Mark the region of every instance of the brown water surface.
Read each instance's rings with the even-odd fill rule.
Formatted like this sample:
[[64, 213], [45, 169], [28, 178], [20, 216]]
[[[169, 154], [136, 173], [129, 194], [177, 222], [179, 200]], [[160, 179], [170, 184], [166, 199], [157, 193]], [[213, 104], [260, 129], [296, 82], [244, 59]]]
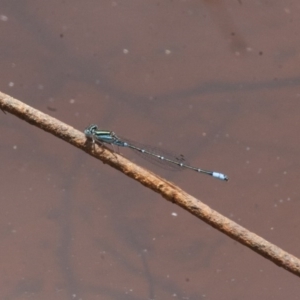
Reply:
[[[149, 164], [127, 149], [119, 149], [122, 154], [174, 182], [224, 215], [296, 256], [300, 257], [300, 185], [299, 140], [300, 110], [300, 5], [296, 1], [72, 1], [3, 0], [0, 4], [1, 63], [0, 76], [0, 90], [81, 130], [91, 123], [137, 141], [184, 155], [192, 165], [227, 173], [231, 180], [226, 183], [190, 171], [174, 172]], [[0, 298], [9, 300], [20, 299], [234, 299], [300, 299], [300, 286], [298, 278], [263, 258], [123, 175], [65, 143], [11, 115], [0, 113], [1, 155], [0, 266]]]

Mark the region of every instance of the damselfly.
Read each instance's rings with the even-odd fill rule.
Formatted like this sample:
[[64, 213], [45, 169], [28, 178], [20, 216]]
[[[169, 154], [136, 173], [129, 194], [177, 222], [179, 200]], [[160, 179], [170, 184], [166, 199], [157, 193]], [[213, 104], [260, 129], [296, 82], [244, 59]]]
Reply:
[[101, 145], [106, 144], [115, 145], [121, 147], [126, 147], [139, 152], [145, 155], [150, 156], [156, 159], [164, 162], [168, 164], [172, 164], [182, 168], [193, 170], [200, 173], [206, 174], [224, 181], [228, 181], [227, 175], [218, 172], [205, 170], [191, 166], [183, 162], [182, 156], [179, 158], [168, 157], [165, 155], [161, 155], [157, 153], [150, 149], [143, 147], [143, 148], [139, 146], [133, 142], [117, 136], [114, 132], [105, 130], [99, 130], [97, 125], [93, 124], [85, 128], [84, 132], [87, 138], [92, 139], [93, 143], [97, 143]]

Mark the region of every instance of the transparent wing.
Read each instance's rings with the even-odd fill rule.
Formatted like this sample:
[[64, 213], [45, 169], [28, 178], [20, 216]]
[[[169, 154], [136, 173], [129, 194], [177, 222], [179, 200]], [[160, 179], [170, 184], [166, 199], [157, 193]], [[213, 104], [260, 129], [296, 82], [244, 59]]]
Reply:
[[[129, 146], [130, 147], [125, 147], [130, 149], [144, 159], [160, 167], [165, 169], [174, 171], [178, 171], [183, 169], [184, 168], [178, 164], [189, 165], [183, 154], [177, 155], [173, 154], [170, 152], [160, 148], [147, 145], [137, 142], [121, 137], [120, 138], [121, 140], [126, 142]], [[129, 148], [131, 147], [130, 146], [130, 145], [136, 148], [138, 149]], [[165, 158], [163, 159], [159, 158], [161, 157]], [[144, 150], [147, 152], [142, 152]], [[167, 161], [170, 160], [172, 161]]]

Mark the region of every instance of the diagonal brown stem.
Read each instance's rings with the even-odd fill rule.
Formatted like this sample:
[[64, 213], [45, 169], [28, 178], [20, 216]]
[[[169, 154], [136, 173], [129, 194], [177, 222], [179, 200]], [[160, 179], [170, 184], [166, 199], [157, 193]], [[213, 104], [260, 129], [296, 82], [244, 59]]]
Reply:
[[189, 212], [218, 230], [244, 245], [273, 262], [279, 266], [284, 268], [295, 275], [300, 276], [300, 260], [288, 253], [246, 229], [215, 211], [197, 199], [188, 194], [172, 183], [134, 164], [118, 154], [112, 152], [106, 148], [98, 145], [91, 145], [87, 140], [83, 133], [66, 124], [23, 103], [5, 94], [0, 92], [0, 109], [10, 113], [56, 136], [77, 147], [105, 163], [122, 172], [145, 186], [162, 195], [162, 197], [171, 202], [180, 206]]

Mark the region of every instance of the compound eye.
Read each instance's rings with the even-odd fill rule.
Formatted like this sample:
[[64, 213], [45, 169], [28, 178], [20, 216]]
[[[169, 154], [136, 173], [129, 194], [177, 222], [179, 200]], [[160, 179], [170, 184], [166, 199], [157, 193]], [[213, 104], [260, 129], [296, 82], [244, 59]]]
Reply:
[[91, 125], [89, 129], [91, 130], [89, 131], [93, 131], [92, 132], [97, 130], [97, 125]]

